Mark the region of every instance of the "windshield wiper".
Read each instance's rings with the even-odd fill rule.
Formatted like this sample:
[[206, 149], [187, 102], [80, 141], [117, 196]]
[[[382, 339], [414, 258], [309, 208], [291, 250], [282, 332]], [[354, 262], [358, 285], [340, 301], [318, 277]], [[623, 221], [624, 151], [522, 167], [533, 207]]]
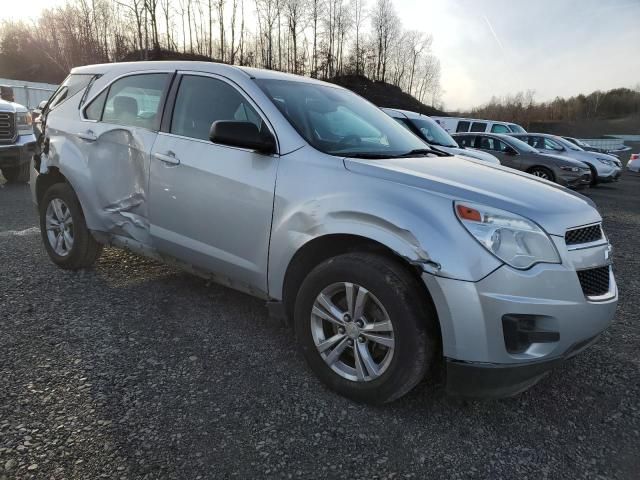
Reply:
[[396, 158], [396, 155], [384, 154], [380, 153], [364, 152], [354, 152], [352, 153], [334, 153], [334, 155], [350, 158], [374, 159], [383, 159]]
[[423, 148], [419, 149], [415, 149], [408, 152], [404, 154], [394, 156], [393, 158], [399, 158], [410, 157], [420, 155], [425, 155], [432, 154], [438, 156], [450, 156], [450, 154], [444, 152], [439, 150], [433, 149], [428, 149]]

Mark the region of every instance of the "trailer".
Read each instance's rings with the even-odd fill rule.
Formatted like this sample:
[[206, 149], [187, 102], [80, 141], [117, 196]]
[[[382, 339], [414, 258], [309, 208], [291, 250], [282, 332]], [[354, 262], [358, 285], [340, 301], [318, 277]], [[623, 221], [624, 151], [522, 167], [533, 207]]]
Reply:
[[12, 88], [15, 97], [14, 101], [24, 106], [31, 111], [37, 108], [40, 103], [44, 100], [48, 100], [58, 87], [58, 85], [38, 82], [30, 82], [18, 80], [0, 78], [0, 86], [6, 86]]

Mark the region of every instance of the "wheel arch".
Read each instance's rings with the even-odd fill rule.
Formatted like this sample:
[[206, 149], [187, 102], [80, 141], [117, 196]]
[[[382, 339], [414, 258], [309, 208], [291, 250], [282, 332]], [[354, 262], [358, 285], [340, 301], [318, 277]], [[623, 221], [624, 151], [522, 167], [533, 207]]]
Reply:
[[399, 264], [411, 274], [416, 279], [417, 284], [424, 294], [423, 298], [433, 307], [433, 311], [436, 312], [431, 295], [421, 278], [422, 268], [420, 264], [379, 241], [363, 235], [344, 233], [331, 233], [313, 238], [300, 247], [293, 256], [287, 267], [282, 284], [282, 302], [286, 316], [288, 320], [293, 318], [293, 311], [298, 290], [304, 279], [312, 269], [327, 259], [339, 255], [352, 252], [366, 252], [375, 253]]
[[40, 206], [42, 200], [47, 190], [56, 183], [67, 183], [73, 188], [68, 180], [60, 171], [57, 167], [49, 167], [46, 174], [41, 174], [37, 176], [35, 189], [37, 205]]
[[541, 169], [547, 171], [551, 176], [551, 180], [555, 182], [556, 176], [553, 170], [553, 169], [545, 165], [540, 164], [536, 164], [527, 168], [526, 172], [529, 173], [533, 172], [536, 169]]

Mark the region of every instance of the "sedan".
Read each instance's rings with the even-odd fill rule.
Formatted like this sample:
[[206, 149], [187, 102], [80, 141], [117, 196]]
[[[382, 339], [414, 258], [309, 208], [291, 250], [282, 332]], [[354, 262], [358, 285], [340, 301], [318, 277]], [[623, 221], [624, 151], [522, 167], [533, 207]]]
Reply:
[[591, 181], [591, 173], [589, 167], [584, 163], [562, 156], [542, 154], [528, 144], [508, 135], [484, 133], [464, 133], [452, 135], [461, 146], [476, 148], [488, 152], [498, 157], [501, 163], [505, 166], [526, 172], [543, 179], [571, 188], [579, 188], [589, 185]]

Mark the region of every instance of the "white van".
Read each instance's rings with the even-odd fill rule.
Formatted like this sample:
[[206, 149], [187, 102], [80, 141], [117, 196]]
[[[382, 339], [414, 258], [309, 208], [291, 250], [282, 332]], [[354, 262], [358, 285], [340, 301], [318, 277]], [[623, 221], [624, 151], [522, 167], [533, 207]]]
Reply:
[[497, 133], [526, 133], [526, 130], [520, 125], [513, 123], [479, 119], [456, 117], [440, 117], [432, 116], [431, 118], [435, 120], [445, 130], [450, 133], [478, 132]]

